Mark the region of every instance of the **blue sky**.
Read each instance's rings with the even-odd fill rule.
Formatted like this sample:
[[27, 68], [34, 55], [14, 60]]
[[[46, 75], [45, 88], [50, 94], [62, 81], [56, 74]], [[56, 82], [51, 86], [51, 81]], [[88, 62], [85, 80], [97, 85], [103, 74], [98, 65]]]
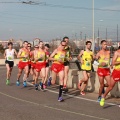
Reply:
[[[12, 38], [17, 39], [30, 40], [30, 41], [37, 37], [41, 38], [44, 41], [48, 41], [54, 38], [63, 38], [64, 36], [68, 36], [71, 38], [76, 38], [74, 37], [80, 38], [80, 34], [82, 31], [82, 36], [84, 39], [85, 33], [87, 37], [92, 37], [92, 10], [87, 9], [85, 8], [92, 8], [92, 0], [31, 0], [31, 1], [39, 3], [44, 3], [41, 5], [31, 5], [15, 3], [0, 3], [0, 39], [4, 40]], [[102, 10], [95, 10], [95, 35], [97, 38], [98, 27], [100, 32], [100, 37], [105, 38], [106, 34], [106, 27], [108, 32], [109, 33], [107, 37], [116, 40], [117, 28], [117, 23], [120, 27], [119, 20], [120, 22], [120, 0], [94, 0], [95, 2], [95, 8], [98, 8]], [[70, 8], [54, 7], [46, 6], [49, 4], [56, 5], [72, 6]], [[26, 1], [28, 0], [0, 0], [0, 2], [15, 2]], [[77, 9], [76, 9], [72, 7], [82, 7], [86, 9]], [[104, 11], [104, 9], [108, 9], [108, 11]], [[109, 11], [111, 10], [119, 10], [117, 11]], [[45, 2], [47, 5], [43, 5]]]

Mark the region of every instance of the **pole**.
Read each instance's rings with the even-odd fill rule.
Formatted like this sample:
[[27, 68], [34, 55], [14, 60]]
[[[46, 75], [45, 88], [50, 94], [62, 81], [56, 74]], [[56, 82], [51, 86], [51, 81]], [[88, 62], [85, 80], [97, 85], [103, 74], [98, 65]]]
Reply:
[[93, 44], [92, 42], [93, 46], [92, 44], [93, 48], [92, 49], [94, 53], [95, 44], [94, 33], [94, 0], [92, 0], [92, 9], [93, 7], [92, 14], [92, 19], [93, 29], [92, 27], [93, 31]]
[[100, 38], [99, 33], [99, 27], [98, 30], [98, 48], [99, 46], [99, 36]]

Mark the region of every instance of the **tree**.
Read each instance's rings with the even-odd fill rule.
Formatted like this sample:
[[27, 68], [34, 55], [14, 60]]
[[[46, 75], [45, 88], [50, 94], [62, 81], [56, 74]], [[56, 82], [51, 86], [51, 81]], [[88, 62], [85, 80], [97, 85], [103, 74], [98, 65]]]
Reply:
[[2, 53], [3, 54], [5, 50], [2, 44], [0, 44], [0, 53]]

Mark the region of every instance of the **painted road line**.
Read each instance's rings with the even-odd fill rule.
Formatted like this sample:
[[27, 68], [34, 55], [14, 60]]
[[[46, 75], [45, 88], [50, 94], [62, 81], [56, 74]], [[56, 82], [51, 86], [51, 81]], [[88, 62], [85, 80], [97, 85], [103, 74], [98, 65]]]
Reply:
[[78, 112], [71, 111], [57, 108], [45, 105], [34, 102], [33, 102], [26, 100], [15, 97], [12, 96], [4, 93], [2, 92], [0, 92], [0, 94], [5, 96], [19, 101], [24, 102], [38, 106], [42, 106], [42, 107], [50, 109], [59, 111], [68, 113], [77, 115], [82, 116], [83, 116], [96, 119], [101, 120], [109, 120], [109, 119], [98, 117], [86, 114], [85, 114]]

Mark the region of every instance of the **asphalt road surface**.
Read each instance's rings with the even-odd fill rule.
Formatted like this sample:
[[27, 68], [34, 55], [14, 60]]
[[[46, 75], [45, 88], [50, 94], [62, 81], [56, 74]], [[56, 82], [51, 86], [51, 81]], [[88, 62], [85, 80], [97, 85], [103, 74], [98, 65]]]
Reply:
[[[22, 85], [22, 83], [20, 86], [16, 86], [15, 81], [16, 83], [17, 68], [14, 68], [11, 79], [11, 84], [7, 87], [5, 83], [6, 74], [6, 70], [4, 66], [0, 67], [0, 120], [120, 120], [120, 108], [119, 106], [120, 102], [119, 98], [118, 100], [114, 99], [111, 103], [111, 100], [106, 100], [106, 103], [104, 107], [100, 107], [99, 104], [96, 99], [97, 99], [97, 95], [93, 93], [89, 93], [85, 96], [84, 97], [78, 94], [79, 92], [75, 90], [70, 90], [72, 91], [67, 94], [62, 97], [66, 100], [63, 102], [58, 102], [57, 100], [58, 94], [58, 90], [57, 86], [52, 86], [47, 88], [44, 92], [40, 91], [35, 91], [33, 86], [29, 84], [25, 89]], [[22, 82], [22, 77], [21, 76], [21, 80]]]

